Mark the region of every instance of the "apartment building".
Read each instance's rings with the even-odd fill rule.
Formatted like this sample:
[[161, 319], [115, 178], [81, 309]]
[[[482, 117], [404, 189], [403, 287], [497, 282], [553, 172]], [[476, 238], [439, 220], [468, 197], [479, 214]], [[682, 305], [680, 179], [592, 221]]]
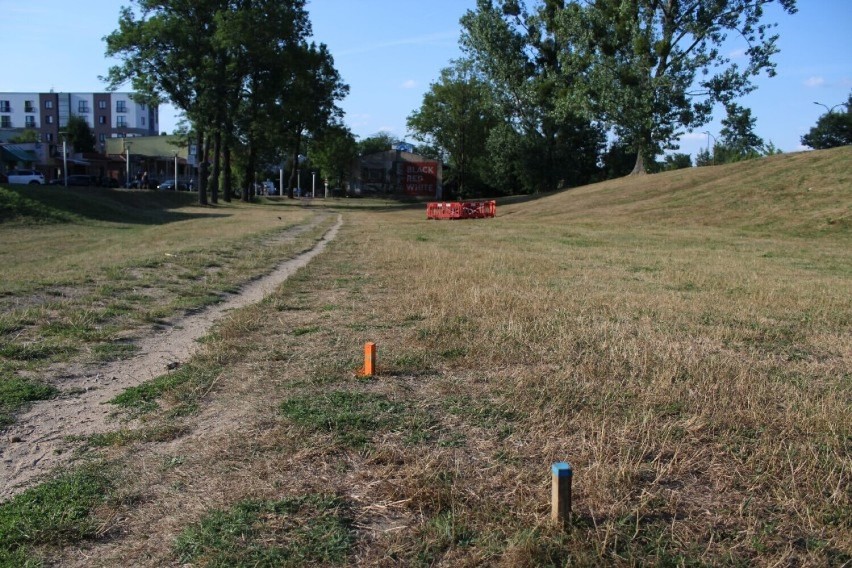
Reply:
[[52, 145], [61, 144], [61, 133], [72, 115], [84, 118], [90, 126], [97, 142], [97, 150], [103, 152], [107, 138], [123, 137], [150, 136], [159, 134], [158, 107], [133, 102], [130, 93], [122, 92], [86, 93], [0, 93], [0, 141], [7, 140], [27, 129], [36, 130], [38, 142]]

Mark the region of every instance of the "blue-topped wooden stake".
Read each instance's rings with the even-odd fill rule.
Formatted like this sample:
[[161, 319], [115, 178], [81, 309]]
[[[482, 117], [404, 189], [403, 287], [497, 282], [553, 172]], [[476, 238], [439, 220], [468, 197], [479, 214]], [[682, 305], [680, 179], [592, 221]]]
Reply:
[[552, 465], [552, 509], [551, 516], [552, 520], [567, 525], [570, 521], [572, 502], [572, 485], [573, 471], [571, 465], [566, 462], [559, 462]]

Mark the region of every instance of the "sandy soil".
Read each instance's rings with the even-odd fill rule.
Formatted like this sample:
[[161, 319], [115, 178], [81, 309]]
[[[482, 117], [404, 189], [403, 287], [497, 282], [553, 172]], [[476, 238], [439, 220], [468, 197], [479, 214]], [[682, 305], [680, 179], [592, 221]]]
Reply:
[[0, 500], [5, 500], [22, 491], [56, 468], [66, 465], [72, 458], [77, 442], [69, 440], [69, 436], [83, 437], [115, 430], [115, 422], [110, 420], [113, 409], [107, 402], [126, 389], [158, 376], [189, 359], [197, 349], [197, 340], [204, 336], [213, 324], [230, 310], [259, 302], [296, 271], [310, 262], [336, 235], [343, 222], [339, 216], [337, 222], [312, 249], [280, 265], [270, 274], [246, 285], [238, 294], [230, 296], [223, 302], [196, 313], [173, 320], [167, 326], [139, 339], [137, 357], [90, 368], [66, 369], [58, 377], [65, 395], [35, 404], [5, 431], [0, 449]]

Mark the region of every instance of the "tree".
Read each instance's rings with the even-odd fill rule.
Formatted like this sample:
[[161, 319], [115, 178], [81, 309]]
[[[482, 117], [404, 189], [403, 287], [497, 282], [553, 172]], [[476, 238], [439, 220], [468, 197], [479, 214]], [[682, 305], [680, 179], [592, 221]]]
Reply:
[[665, 156], [664, 161], [660, 168], [664, 171], [670, 171], [692, 167], [692, 161], [689, 154], [681, 153], [674, 153]]
[[96, 139], [85, 118], [75, 115], [70, 115], [65, 129], [66, 141], [73, 147], [76, 152], [82, 153], [95, 152]]
[[18, 144], [29, 143], [34, 143], [38, 142], [38, 133], [36, 130], [27, 128], [25, 129], [19, 134], [10, 138], [8, 142]]
[[726, 105], [727, 115], [722, 121], [722, 126], [720, 144], [721, 148], [717, 148], [717, 159], [719, 163], [726, 163], [759, 157], [764, 147], [764, 141], [753, 132], [756, 119], [752, 118], [750, 110], [732, 102]]
[[394, 145], [398, 142], [397, 138], [387, 131], [381, 131], [357, 142], [358, 155], [362, 156], [374, 153], [391, 150]]
[[816, 125], [810, 129], [808, 133], [801, 137], [802, 144], [815, 149], [825, 149], [852, 144], [852, 92], [846, 102], [837, 106], [846, 106], [846, 112], [835, 112], [831, 109], [819, 118]]
[[475, 186], [481, 186], [487, 158], [486, 146], [489, 133], [499, 124], [498, 110], [487, 84], [476, 72], [470, 60], [453, 61], [453, 66], [444, 69], [438, 82], [432, 84], [429, 91], [424, 95], [422, 106], [408, 117], [407, 126], [414, 134], [414, 138], [438, 149], [447, 160], [452, 174], [444, 183], [457, 182], [458, 194], [465, 196], [469, 180]]
[[[795, 0], [601, 0], [568, 3], [563, 0], [542, 0], [529, 8], [520, 0], [478, 0], [478, 14], [490, 13], [492, 22], [499, 25], [496, 17], [515, 32], [509, 36], [497, 29], [486, 33], [496, 38], [509, 39], [523, 31], [547, 58], [556, 58], [558, 65], [546, 65], [557, 75], [559, 88], [553, 93], [562, 108], [585, 112], [613, 127], [618, 136], [632, 145], [636, 154], [633, 173], [645, 173], [645, 163], [665, 149], [676, 149], [674, 142], [681, 134], [708, 122], [715, 103], [727, 104], [754, 89], [752, 78], [762, 72], [775, 75], [771, 56], [777, 52], [776, 35], [768, 35], [773, 25], [762, 23], [765, 6], [775, 3], [790, 14], [796, 11]], [[729, 34], [737, 34], [747, 42], [745, 67], [732, 62], [721, 48]], [[530, 63], [542, 68], [544, 61], [540, 57]]]
[[[499, 148], [508, 153], [495, 158], [504, 163], [495, 164], [495, 175], [507, 183], [509, 174], [524, 192], [546, 191], [587, 183], [597, 172], [598, 156], [604, 145], [604, 136], [599, 126], [577, 111], [578, 105], [569, 104], [571, 82], [566, 80], [564, 64], [559, 54], [561, 41], [560, 20], [562, 3], [550, 0], [530, 14], [518, 2], [507, 0], [478, 0], [476, 11], [470, 11], [463, 16], [462, 45], [487, 80], [504, 119], [504, 127], [493, 130], [488, 144], [495, 150]], [[514, 158], [514, 164], [506, 163], [507, 156]]]
[[341, 124], [335, 124], [326, 127], [318, 133], [311, 142], [309, 155], [312, 163], [319, 170], [321, 178], [328, 179], [333, 187], [343, 187], [345, 181], [349, 176], [353, 161], [357, 156], [357, 145], [354, 137], [348, 128]]
[[129, 81], [140, 98], [149, 103], [156, 103], [165, 100], [182, 110], [193, 123], [199, 152], [199, 203], [207, 204], [207, 156], [203, 153], [205, 129], [213, 122], [214, 108], [223, 101], [216, 98], [215, 67], [212, 56], [218, 52], [215, 48], [216, 14], [228, 8], [229, 0], [135, 0], [136, 10], [131, 5], [120, 8], [119, 28], [104, 38], [107, 46], [106, 56], [119, 58], [121, 63], [110, 67], [107, 78], [110, 89], [116, 89]]

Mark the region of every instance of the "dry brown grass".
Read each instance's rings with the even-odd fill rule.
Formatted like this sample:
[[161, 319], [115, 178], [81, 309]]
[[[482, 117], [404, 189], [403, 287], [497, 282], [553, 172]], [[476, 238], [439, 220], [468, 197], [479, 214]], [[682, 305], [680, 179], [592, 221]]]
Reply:
[[[422, 211], [349, 211], [339, 240], [265, 303], [238, 313], [222, 325], [205, 355], [226, 365], [197, 416], [180, 418], [192, 433], [165, 444], [141, 444], [111, 451], [110, 457], [128, 464], [127, 491], [138, 498], [123, 511], [112, 541], [88, 545], [81, 563], [156, 565], [173, 563], [172, 538], [210, 511], [248, 498], [267, 499], [331, 492], [349, 504], [356, 541], [350, 559], [353, 564], [389, 566], [691, 565], [842, 566], [852, 560], [852, 497], [850, 491], [852, 424], [852, 250], [849, 246], [850, 150], [780, 157], [754, 163], [615, 182], [499, 208], [497, 220], [428, 223]], [[321, 400], [334, 392], [362, 394], [397, 405], [387, 421], [376, 422], [366, 445], [351, 445], [334, 430], [302, 424], [279, 411], [284, 400]], [[567, 533], [548, 523], [550, 463], [565, 460], [575, 465], [575, 520]], [[355, 378], [364, 341], [378, 343], [380, 374], [371, 381]], [[804, 186], [812, 188], [821, 201], [803, 203]], [[62, 561], [73, 564], [74, 552], [66, 548]]]

